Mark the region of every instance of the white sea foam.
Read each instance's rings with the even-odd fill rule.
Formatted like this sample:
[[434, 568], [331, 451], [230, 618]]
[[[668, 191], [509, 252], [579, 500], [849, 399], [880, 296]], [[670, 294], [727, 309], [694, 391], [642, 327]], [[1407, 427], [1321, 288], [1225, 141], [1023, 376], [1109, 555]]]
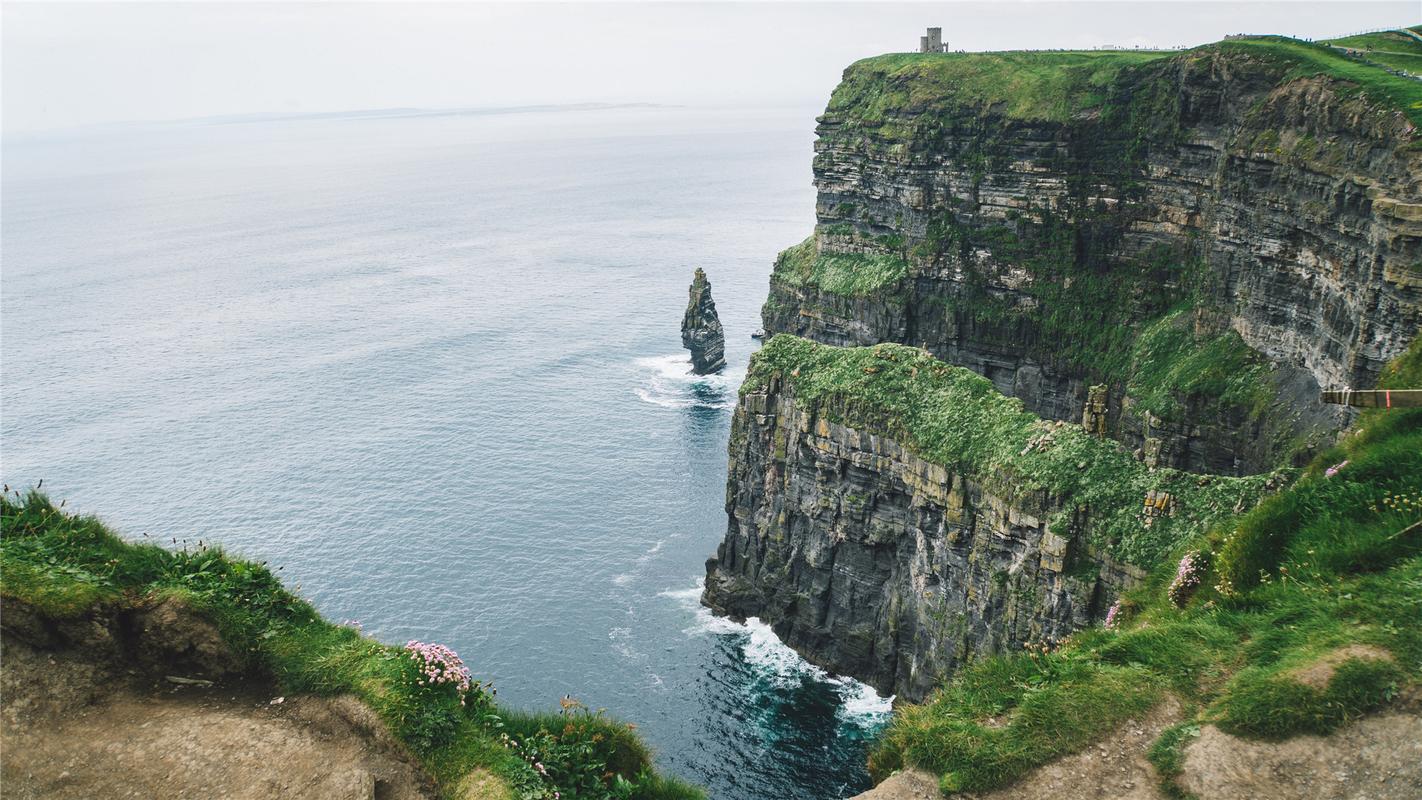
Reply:
[[636, 559], [638, 563], [643, 564], [647, 562], [657, 555], [662, 550], [665, 540], [659, 540], [642, 555]]
[[612, 579], [612, 583], [619, 586], [623, 586], [628, 584], [633, 580], [633, 576], [627, 573], [623, 573], [616, 576]]
[[834, 676], [807, 661], [780, 640], [769, 625], [754, 616], [741, 624], [724, 617], [717, 616], [699, 602], [704, 588], [704, 579], [698, 579], [695, 585], [688, 589], [662, 591], [658, 595], [671, 599], [695, 614], [696, 622], [684, 631], [689, 635], [733, 635], [744, 637], [743, 654], [746, 661], [773, 684], [790, 688], [807, 678], [835, 685], [842, 702], [836, 714], [843, 721], [866, 727], [874, 727], [886, 721], [892, 709], [893, 696], [882, 697], [870, 686], [847, 676]]
[[722, 409], [733, 408], [736, 396], [736, 388], [744, 377], [744, 369], [727, 370], [711, 375], [697, 375], [692, 372], [689, 358], [682, 353], [672, 355], [638, 358], [633, 361], [639, 372], [646, 374], [643, 384], [634, 390], [638, 397], [646, 402], [669, 408], [689, 408], [697, 406]]
[[632, 660], [639, 660], [645, 658], [645, 654], [637, 652], [631, 645], [631, 629], [624, 627], [610, 629], [608, 636], [614, 650], [625, 659]]
[[839, 690], [842, 703], [836, 713], [842, 720], [866, 727], [873, 727], [888, 721], [891, 714], [894, 696], [883, 697], [870, 686], [851, 679], [843, 679], [834, 681], [840, 683]]

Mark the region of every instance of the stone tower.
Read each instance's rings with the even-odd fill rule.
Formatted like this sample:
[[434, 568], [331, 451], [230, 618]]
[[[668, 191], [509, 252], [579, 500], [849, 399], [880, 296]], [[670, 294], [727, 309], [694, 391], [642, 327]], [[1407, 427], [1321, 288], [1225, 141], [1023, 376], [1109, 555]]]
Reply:
[[926, 36], [920, 36], [920, 52], [927, 53], [939, 53], [947, 51], [947, 44], [942, 41], [942, 27], [928, 27]]

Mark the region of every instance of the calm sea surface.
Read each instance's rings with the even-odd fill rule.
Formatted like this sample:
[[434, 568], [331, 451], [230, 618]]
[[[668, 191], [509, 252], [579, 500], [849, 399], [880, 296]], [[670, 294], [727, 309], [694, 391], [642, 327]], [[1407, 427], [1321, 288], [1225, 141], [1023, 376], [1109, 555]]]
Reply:
[[[708, 786], [717, 800], [842, 798], [865, 786], [864, 744], [886, 717], [887, 703], [865, 687], [811, 669], [763, 628], [718, 621], [698, 607], [699, 579], [723, 532], [728, 423], [775, 252], [809, 234], [814, 203], [809, 171], [814, 113], [633, 108], [508, 114], [276, 120], [137, 127], [4, 141], [2, 275], [0, 286], [0, 472], [10, 485], [34, 485], [106, 520], [127, 536], [216, 541], [245, 556], [282, 565], [281, 576], [334, 620], [359, 620], [367, 632], [390, 643], [418, 639], [448, 643], [513, 706], [550, 709], [566, 693], [638, 724], [666, 770]], [[728, 337], [726, 375], [693, 381], [678, 336], [694, 267], [706, 268]]]

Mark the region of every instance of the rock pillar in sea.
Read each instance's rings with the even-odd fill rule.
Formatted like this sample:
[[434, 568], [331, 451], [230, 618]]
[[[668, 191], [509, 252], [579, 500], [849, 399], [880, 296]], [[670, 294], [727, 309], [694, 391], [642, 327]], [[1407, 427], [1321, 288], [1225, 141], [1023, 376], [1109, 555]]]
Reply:
[[724, 353], [724, 335], [711, 294], [711, 287], [702, 268], [697, 268], [690, 289], [690, 297], [682, 325], [682, 344], [690, 351], [694, 373], [699, 374], [711, 374], [719, 371], [725, 366]]

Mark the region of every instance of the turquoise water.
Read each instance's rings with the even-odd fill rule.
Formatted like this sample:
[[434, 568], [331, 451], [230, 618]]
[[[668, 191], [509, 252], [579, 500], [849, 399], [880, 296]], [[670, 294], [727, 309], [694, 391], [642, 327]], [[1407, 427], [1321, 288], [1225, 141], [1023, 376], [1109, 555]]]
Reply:
[[[814, 222], [809, 169], [814, 111], [740, 112], [632, 108], [515, 114], [338, 118], [136, 127], [5, 141], [0, 305], [2, 479], [20, 487], [41, 480], [54, 497], [102, 516], [128, 536], [218, 541], [237, 553], [282, 565], [281, 575], [333, 620], [358, 620], [367, 632], [392, 643], [413, 638], [448, 643], [512, 705], [551, 709], [565, 693], [637, 723], [665, 769], [707, 786], [719, 800], [843, 797], [866, 785], [862, 749], [888, 708], [871, 690], [806, 666], [764, 627], [716, 620], [697, 605], [698, 581], [723, 532], [728, 422], [775, 251], [804, 238]], [[693, 268], [705, 267], [728, 335], [726, 375], [693, 381], [679, 344], [679, 324]]]

